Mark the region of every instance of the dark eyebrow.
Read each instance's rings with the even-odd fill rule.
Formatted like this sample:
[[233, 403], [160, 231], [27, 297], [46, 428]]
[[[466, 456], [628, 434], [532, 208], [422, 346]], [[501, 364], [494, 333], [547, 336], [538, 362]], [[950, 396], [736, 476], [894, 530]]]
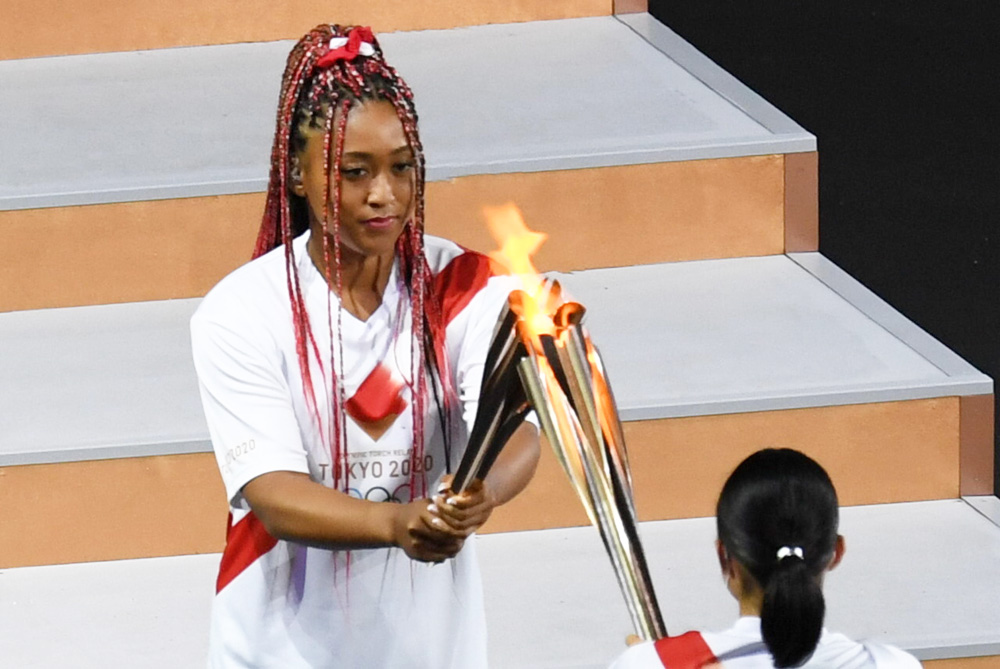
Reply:
[[[373, 155], [367, 152], [346, 152], [342, 155], [346, 158], [361, 159], [369, 159], [373, 157]], [[403, 145], [392, 151], [390, 155], [394, 156], [403, 153], [413, 153], [408, 145]]]

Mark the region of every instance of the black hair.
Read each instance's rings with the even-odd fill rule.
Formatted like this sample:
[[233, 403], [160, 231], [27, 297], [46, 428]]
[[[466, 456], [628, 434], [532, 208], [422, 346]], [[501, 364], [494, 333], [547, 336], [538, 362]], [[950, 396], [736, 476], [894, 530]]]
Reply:
[[760, 586], [764, 594], [761, 615], [761, 629], [764, 642], [772, 656], [774, 666], [779, 668], [800, 666], [810, 658], [819, 641], [825, 612], [825, 603], [821, 587], [821, 576], [833, 558], [838, 536], [838, 500], [833, 484], [825, 470], [808, 456], [791, 449], [764, 449], [749, 456], [731, 474], [720, 495], [716, 513], [718, 537], [730, 557], [743, 565]]

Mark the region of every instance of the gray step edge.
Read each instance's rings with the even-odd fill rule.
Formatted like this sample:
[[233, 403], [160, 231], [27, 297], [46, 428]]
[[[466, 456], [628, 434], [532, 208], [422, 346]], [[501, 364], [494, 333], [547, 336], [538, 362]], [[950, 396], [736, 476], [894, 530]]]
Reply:
[[628, 26], [649, 43], [669, 57], [713, 90], [760, 123], [775, 135], [784, 139], [788, 147], [782, 153], [813, 152], [817, 147], [816, 138], [792, 119], [706, 56], [675, 32], [648, 13], [617, 14], [615, 18]]
[[[79, 429], [73, 421], [54, 431], [63, 436], [78, 429], [78, 442], [59, 444], [42, 434], [39, 439], [35, 421], [47, 422], [43, 415], [30, 416], [33, 401], [12, 414], [0, 421], [9, 421], [7, 433], [27, 435], [23, 445], [0, 443], [0, 466], [7, 466], [208, 452], [212, 451], [200, 409], [187, 336], [187, 319], [201, 300], [194, 299], [83, 307], [0, 314], [0, 333], [11, 332], [12, 343], [27, 338], [25, 351], [8, 359], [2, 367], [9, 378], [34, 385], [53, 377], [28, 359], [36, 351], [60, 350], [59, 337], [69, 337], [67, 343], [94, 341], [99, 356], [125, 356], [81, 368], [102, 370], [96, 379], [62, 377], [60, 381], [91, 393], [61, 392], [61, 402], [82, 402], [81, 407], [110, 398], [126, 402], [135, 396], [139, 411], [100, 403], [76, 411], [99, 422], [121, 426], [111, 435], [93, 427]], [[620, 276], [621, 285], [637, 285], [636, 273], [668, 271], [690, 277], [693, 270], [701, 276], [723, 273], [742, 267], [778, 268], [776, 276], [806, 283], [810, 296], [818, 295], [882, 340], [882, 344], [919, 364], [915, 373], [907, 362], [902, 375], [869, 383], [856, 381], [832, 388], [804, 382], [769, 390], [765, 385], [737, 393], [738, 385], [711, 398], [683, 385], [655, 405], [644, 404], [640, 398], [656, 396], [623, 392], [614, 370], [642, 369], [622, 358], [609, 368], [624, 421], [766, 411], [984, 394], [993, 393], [993, 382], [822, 257], [813, 254], [791, 258], [784, 256], [671, 264], [579, 272], [565, 278], [570, 288], [574, 279]], [[593, 306], [589, 318], [599, 319], [605, 309], [609, 327], [617, 327], [614, 298], [599, 299], [601, 291], [592, 288], [582, 301]], [[156, 341], [158, 357], [146, 368], [140, 366], [150, 323], [163, 332]], [[150, 405], [152, 398], [174, 408], [166, 425], [158, 418], [145, 429], [141, 411], [160, 412], [160, 404]], [[594, 342], [611, 341], [607, 322], [598, 333], [598, 321], [593, 321]], [[16, 406], [24, 392], [11, 386], [7, 388], [9, 406]], [[83, 352], [77, 352], [56, 365], [66, 368]], [[657, 324], [644, 326], [645, 337], [656, 337]], [[615, 363], [615, 347], [605, 351], [606, 362]], [[109, 328], [116, 338], [106, 342], [100, 328]], [[66, 404], [54, 416], [72, 413], [72, 404]], [[129, 338], [128, 327], [147, 328]], [[40, 338], [51, 344], [39, 350], [34, 341]], [[623, 339], [618, 346], [625, 353], [629, 342]], [[93, 415], [94, 410], [106, 412], [106, 418]], [[120, 388], [134, 388], [133, 394], [123, 393]], [[674, 293], [686, 291], [683, 286], [673, 288]], [[687, 319], [682, 310], [675, 319]]]
[[[450, 31], [424, 31], [389, 33], [384, 36], [387, 54], [399, 44], [412, 51], [415, 40], [439, 40], [452, 45], [456, 35], [481, 35], [496, 40], [498, 31], [520, 31], [533, 40], [541, 23], [565, 40], [577, 30], [584, 36], [601, 33], [609, 42], [594, 48], [629, 53], [636, 61], [649, 66], [647, 49], [673, 61], [707, 88], [719, 86], [715, 108], [721, 110], [727, 103], [767, 132], [743, 136], [722, 124], [714, 134], [698, 134], [692, 139], [657, 137], [658, 129], [644, 128], [644, 136], [592, 136], [607, 120], [588, 121], [587, 110], [574, 110], [562, 123], [575, 129], [575, 145], [560, 140], [550, 146], [529, 134], [522, 137], [524, 152], [485, 151], [478, 145], [456, 152], [437, 136], [455, 126], [454, 120], [440, 119], [424, 142], [429, 147], [428, 180], [436, 181], [471, 175], [564, 170], [815, 151], [816, 139], [647, 14], [624, 18], [597, 17], [517, 24], [472, 27]], [[169, 172], [141, 179], [131, 166], [118, 176], [113, 171], [104, 178], [89, 177], [75, 185], [63, 178], [46, 185], [35, 180], [18, 186], [0, 187], [0, 211], [254, 193], [266, 190], [268, 149], [260, 127], [254, 126], [254, 150], [240, 157], [240, 164], [214, 166], [219, 169]], [[50, 64], [99, 63], [112, 59], [124, 59], [138, 68], [163, 56], [191, 55], [212, 64], [219, 54], [259, 49], [267, 65], [291, 42], [193, 47], [113, 54], [93, 54], [0, 63], [0, 111], [8, 110], [14, 118], [31, 117], [40, 127], [23, 129], [33, 137], [44, 136], [45, 115], [27, 114], [12, 97], [4, 102], [5, 71], [17, 80], [19, 68], [40, 68]], [[113, 144], [104, 137], [108, 130], [99, 126], [94, 147], [81, 148], [82, 155], [100, 156], [89, 161], [79, 157], [72, 159], [73, 164], [80, 162], [81, 170], [98, 169], [108, 159], [113, 166], [137, 159], [130, 153], [116, 161]], [[433, 76], [446, 79], [425, 63], [416, 65], [419, 77], [432, 77], [429, 108], [433, 110], [440, 83]], [[693, 117], [712, 117], [708, 110], [686, 100], [683, 92], [675, 97]], [[652, 95], [643, 93], [649, 100], [635, 118], [622, 123], [640, 125], [656, 105], [651, 106]], [[14, 185], [19, 166], [0, 164], [0, 183], [6, 175]], [[610, 76], [596, 66], [586, 65], [576, 76]], [[16, 137], [8, 137], [10, 155], [23, 154], [26, 150]], [[101, 116], [110, 116], [128, 108], [120, 102], [101, 111]], [[489, 108], [472, 107], [472, 120], [489, 118]], [[524, 105], [529, 109], [551, 97], [543, 91]], [[151, 137], [131, 137], [126, 134], [122, 143], [149, 142]], [[512, 134], [523, 133], [524, 119], [512, 121]], [[272, 112], [259, 112], [254, 105], [253, 114], [261, 113], [263, 123], [271, 124]], [[63, 158], [75, 155], [59, 142]], [[32, 144], [35, 155], [43, 155], [45, 148]], [[87, 86], [79, 76], [73, 86]], [[205, 158], [199, 154], [190, 160], [197, 163]], [[398, 67], [405, 71], [407, 58]], [[445, 151], [434, 151], [435, 147], [446, 146]], [[492, 135], [479, 133], [493, 142]], [[56, 119], [63, 119], [57, 107]], [[190, 140], [175, 142], [178, 147]], [[188, 88], [205, 83], [189, 83]]]
[[[1000, 583], [993, 560], [1000, 554], [1000, 530], [959, 499], [843, 508], [840, 523], [849, 548], [843, 564], [827, 578], [828, 627], [852, 637], [894, 643], [925, 660], [1000, 655]], [[207, 648], [208, 621], [219, 554], [0, 570], [0, 629], [0, 654], [12, 667], [48, 669], [71, 655], [80, 669], [141, 664], [149, 669], [202, 665]], [[492, 669], [553, 669], [557, 667], [603, 667], [623, 649], [630, 622], [609, 562], [593, 527], [482, 535], [475, 538], [484, 582]], [[714, 521], [710, 518], [641, 523], [640, 530], [654, 586], [671, 635], [694, 629], [723, 629], [737, 616], [736, 607], [720, 579], [713, 551]], [[1000, 500], [992, 497], [978, 501], [1000, 515]]]
[[915, 350], [949, 376], [972, 385], [969, 391], [959, 394], [989, 394], [993, 392], [992, 380], [909, 319], [841, 268], [818, 252], [786, 254], [797, 264], [898, 338], [905, 344]]

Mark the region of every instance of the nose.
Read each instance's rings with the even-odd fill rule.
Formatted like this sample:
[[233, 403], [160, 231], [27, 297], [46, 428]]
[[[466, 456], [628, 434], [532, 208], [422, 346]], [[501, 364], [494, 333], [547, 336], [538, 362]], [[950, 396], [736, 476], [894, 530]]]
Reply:
[[373, 207], [381, 207], [391, 203], [394, 197], [391, 181], [384, 172], [380, 172], [373, 177], [370, 183], [368, 192], [367, 203]]

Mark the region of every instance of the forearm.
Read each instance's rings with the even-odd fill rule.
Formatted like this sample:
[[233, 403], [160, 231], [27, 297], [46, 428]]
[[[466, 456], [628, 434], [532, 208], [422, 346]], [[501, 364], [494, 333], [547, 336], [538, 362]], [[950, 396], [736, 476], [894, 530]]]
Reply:
[[401, 548], [413, 559], [428, 562], [439, 562], [454, 556], [460, 550], [468, 533], [451, 527], [431, 512], [428, 499], [420, 499], [401, 504], [360, 500], [314, 482], [305, 474], [280, 471], [262, 475], [244, 486], [243, 494], [269, 534], [276, 538], [334, 550], [345, 550], [394, 546]]
[[395, 505], [363, 501], [314, 482], [305, 474], [280, 471], [265, 474], [250, 481], [243, 489], [244, 496], [269, 533], [276, 538], [334, 549], [351, 549], [389, 546], [394, 544], [393, 515]]
[[486, 478], [486, 486], [496, 505], [501, 505], [511, 500], [525, 488], [534, 474], [538, 463], [540, 452], [538, 429], [532, 423], [523, 423], [508, 440]]
[[[450, 530], [443, 530], [433, 517], [424, 518], [422, 523], [417, 516], [423, 513], [424, 502], [416, 501], [406, 505], [371, 502], [357, 499], [314, 482], [306, 474], [281, 471], [264, 474], [244, 485], [243, 493], [251, 508], [274, 538], [333, 549], [349, 549], [370, 548], [407, 544], [408, 553], [422, 552], [424, 558], [432, 559], [451, 551], [446, 545], [463, 537], [448, 536]], [[486, 488], [489, 492], [490, 507], [506, 503], [524, 489], [533, 475], [539, 458], [539, 440], [537, 427], [525, 422], [511, 437], [497, 458], [486, 480]], [[413, 541], [420, 545], [413, 549]]]

